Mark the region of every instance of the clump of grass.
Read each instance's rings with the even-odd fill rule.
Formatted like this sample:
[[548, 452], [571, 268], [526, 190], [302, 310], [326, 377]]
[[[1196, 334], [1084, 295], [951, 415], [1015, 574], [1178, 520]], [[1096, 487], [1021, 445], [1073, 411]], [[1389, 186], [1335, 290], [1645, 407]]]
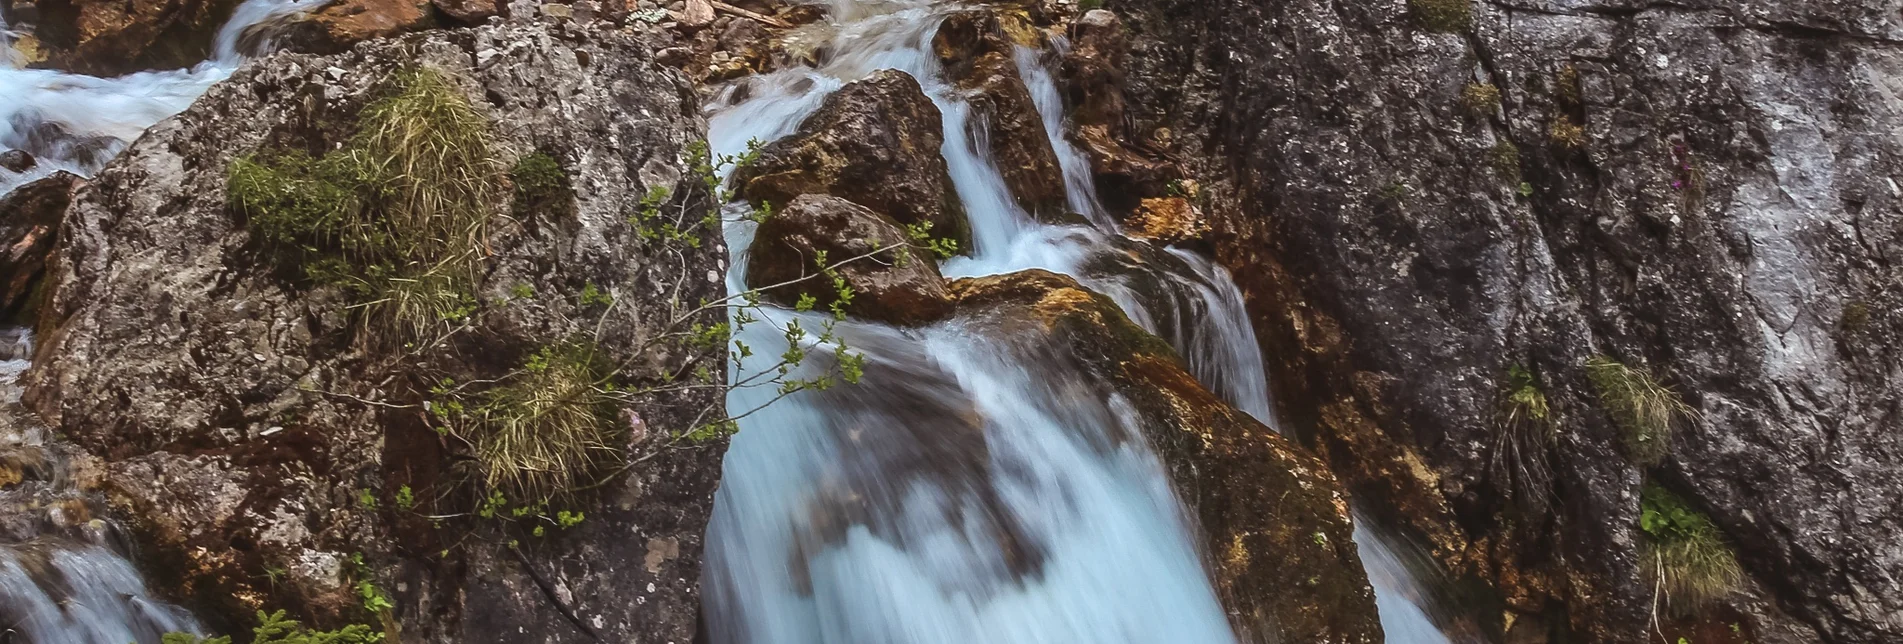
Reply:
[[450, 76], [424, 66], [394, 73], [386, 96], [366, 107], [359, 116], [356, 134], [339, 149], [317, 159], [296, 152], [264, 153], [234, 161], [228, 175], [228, 199], [235, 209], [245, 214], [253, 235], [302, 266], [307, 275], [321, 282], [341, 283], [358, 294], [366, 328], [383, 337], [421, 337], [432, 327], [465, 314], [486, 250], [488, 224], [502, 181], [490, 151], [488, 120], [465, 96]]
[[1471, 6], [1468, 0], [1409, 0], [1409, 6], [1419, 24], [1430, 31], [1446, 33], [1461, 32], [1471, 24]]
[[1493, 114], [1500, 108], [1501, 93], [1498, 87], [1488, 83], [1470, 83], [1463, 89], [1460, 99], [1461, 104], [1469, 113], [1479, 117], [1485, 117]]
[[616, 404], [606, 388], [614, 367], [588, 343], [573, 342], [542, 348], [499, 386], [485, 393], [485, 399], [464, 425], [465, 438], [474, 446], [481, 473], [491, 488], [505, 491], [513, 499], [546, 499], [574, 488], [581, 478], [598, 469], [599, 464], [618, 456]]
[[1601, 402], [1620, 429], [1621, 442], [1628, 457], [1636, 463], [1649, 466], [1659, 463], [1670, 450], [1670, 439], [1678, 419], [1691, 417], [1696, 412], [1683, 402], [1674, 390], [1658, 382], [1648, 371], [1630, 367], [1607, 356], [1595, 356], [1587, 361], [1588, 377], [1598, 393]]
[[535, 207], [560, 194], [566, 182], [566, 175], [558, 162], [547, 154], [537, 152], [523, 156], [510, 171], [510, 177], [514, 186], [514, 198], [518, 210]]
[[1563, 107], [1575, 108], [1583, 105], [1583, 95], [1581, 89], [1579, 72], [1576, 66], [1568, 64], [1559, 69], [1555, 77], [1557, 98]]
[[1743, 575], [1734, 552], [1719, 529], [1707, 516], [1691, 507], [1681, 498], [1655, 483], [1648, 482], [1642, 490], [1640, 526], [1646, 537], [1642, 552], [1647, 576], [1667, 604], [1682, 611], [1689, 611], [1723, 598], [1741, 585]]
[[1583, 127], [1573, 121], [1571, 117], [1561, 115], [1554, 117], [1549, 129], [1549, 138], [1556, 145], [1565, 149], [1577, 149], [1583, 147], [1586, 141], [1586, 135]]
[[1501, 398], [1499, 418], [1495, 433], [1491, 464], [1494, 476], [1529, 510], [1537, 512], [1545, 509], [1553, 477], [1549, 450], [1557, 438], [1558, 425], [1537, 376], [1525, 367], [1515, 365], [1509, 369], [1506, 385]]
[[1496, 143], [1490, 150], [1489, 158], [1490, 164], [1509, 185], [1519, 184], [1521, 178], [1520, 163], [1520, 153], [1518, 147], [1510, 141], [1503, 138]]

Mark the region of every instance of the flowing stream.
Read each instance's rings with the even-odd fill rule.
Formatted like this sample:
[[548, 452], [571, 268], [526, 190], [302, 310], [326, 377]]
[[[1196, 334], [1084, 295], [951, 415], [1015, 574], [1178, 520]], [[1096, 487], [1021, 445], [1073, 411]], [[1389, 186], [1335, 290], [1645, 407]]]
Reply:
[[[1094, 395], [1045, 348], [1014, 338], [987, 337], [956, 319], [924, 328], [904, 330], [858, 322], [839, 323], [834, 332], [868, 359], [863, 383], [779, 399], [770, 387], [739, 387], [729, 396], [729, 409], [747, 412], [729, 450], [707, 544], [703, 608], [715, 644], [854, 642], [1236, 642], [1197, 553], [1195, 528], [1172, 494], [1163, 467], [1138, 434], [1126, 401]], [[1020, 47], [1015, 57], [1061, 163], [1071, 208], [1092, 222], [1088, 227], [1038, 224], [1015, 204], [984, 144], [988, 136], [931, 52], [931, 38], [951, 5], [920, 0], [834, 1], [828, 57], [818, 68], [800, 67], [742, 80], [710, 105], [710, 143], [717, 154], [740, 154], [751, 140], [770, 141], [793, 133], [831, 91], [883, 68], [901, 69], [917, 79], [943, 115], [943, 154], [970, 219], [975, 248], [941, 266], [947, 277], [985, 276], [1035, 268], [1067, 274], [1115, 300], [1134, 321], [1172, 343], [1210, 390], [1269, 425], [1276, 426], [1261, 356], [1235, 284], [1223, 269], [1194, 253], [1123, 239], [1097, 202], [1086, 161], [1064, 137], [1063, 107], [1043, 52]], [[1359, 521], [1355, 532], [1389, 642], [1430, 644], [1450, 641], [1428, 616], [1429, 591], [1412, 570], [1407, 544], [1370, 531]], [[818, 315], [769, 308], [764, 321], [741, 328], [738, 339], [754, 347], [784, 346], [783, 326], [820, 327]], [[733, 259], [728, 289], [740, 293], [753, 223], [733, 216], [725, 231]], [[757, 382], [757, 364], [734, 370], [736, 382]]]

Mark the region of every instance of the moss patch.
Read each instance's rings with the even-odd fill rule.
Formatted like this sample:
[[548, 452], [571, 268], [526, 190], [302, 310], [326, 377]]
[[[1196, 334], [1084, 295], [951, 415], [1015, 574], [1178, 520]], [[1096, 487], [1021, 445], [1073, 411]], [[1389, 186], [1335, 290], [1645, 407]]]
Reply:
[[1417, 22], [1424, 28], [1430, 31], [1446, 33], [1461, 32], [1471, 25], [1471, 4], [1466, 0], [1409, 0], [1409, 7]]

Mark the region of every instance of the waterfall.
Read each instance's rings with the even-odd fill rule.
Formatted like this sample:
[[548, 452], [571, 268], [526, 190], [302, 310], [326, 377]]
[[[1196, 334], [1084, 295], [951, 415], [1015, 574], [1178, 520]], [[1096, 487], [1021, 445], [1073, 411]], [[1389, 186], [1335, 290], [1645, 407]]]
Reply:
[[[921, 642], [1235, 642], [1195, 553], [1194, 528], [1171, 493], [1163, 468], [1140, 438], [1106, 454], [1084, 446], [1134, 431], [1120, 400], [1101, 401], [1066, 389], [1077, 378], [1039, 359], [1038, 350], [978, 336], [956, 320], [912, 331], [847, 321], [834, 330], [868, 358], [864, 383], [821, 393], [804, 392], [763, 407], [775, 392], [741, 387], [728, 397], [730, 409], [759, 411], [742, 419], [729, 451], [707, 543], [704, 604], [714, 643]], [[943, 154], [972, 224], [975, 249], [940, 266], [949, 279], [1040, 268], [1066, 274], [1115, 300], [1133, 321], [1172, 343], [1210, 390], [1277, 430], [1263, 362], [1237, 286], [1224, 269], [1198, 254], [1172, 247], [1139, 265], [1101, 266], [1128, 245], [1097, 201], [1087, 160], [1065, 138], [1061, 95], [1039, 51], [1020, 47], [1015, 59], [1057, 152], [1071, 209], [1086, 216], [1089, 227], [1034, 223], [1012, 200], [967, 105], [938, 68], [929, 43], [947, 8], [923, 1], [835, 2], [832, 58], [817, 68], [800, 67], [742, 80], [747, 92], [729, 92], [710, 105], [710, 140], [716, 153], [739, 154], [749, 140], [769, 141], [791, 134], [829, 93], [880, 68], [897, 68], [915, 77], [943, 114]], [[1429, 592], [1401, 555], [1408, 545], [1358, 523], [1355, 531], [1389, 642], [1448, 643], [1425, 609]], [[739, 332], [741, 342], [770, 347], [790, 320], [814, 329], [822, 322], [815, 316], [770, 308], [765, 320]], [[753, 223], [735, 216], [727, 223], [730, 292], [740, 292]]]
[[[0, 195], [20, 185], [62, 170], [88, 177], [152, 125], [185, 109], [211, 85], [229, 76], [243, 60], [246, 41], [254, 38], [255, 28], [322, 5], [330, 0], [245, 0], [215, 36], [213, 57], [189, 69], [139, 72], [113, 78], [101, 78], [52, 70], [21, 68], [16, 59], [0, 64], [0, 125], [0, 150], [23, 150], [37, 158], [37, 166], [19, 174], [0, 169]], [[4, 44], [8, 58], [17, 59], [9, 36]], [[255, 40], [248, 44], [257, 49], [269, 48], [268, 40]]]

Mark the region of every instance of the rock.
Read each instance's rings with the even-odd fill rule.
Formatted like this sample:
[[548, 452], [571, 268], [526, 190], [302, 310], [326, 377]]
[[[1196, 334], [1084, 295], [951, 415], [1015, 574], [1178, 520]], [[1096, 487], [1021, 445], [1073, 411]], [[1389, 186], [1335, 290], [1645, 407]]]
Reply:
[[[288, 48], [298, 51], [322, 54], [340, 52], [359, 42], [431, 28], [434, 24], [431, 10], [431, 0], [338, 0], [310, 14], [308, 19], [294, 23], [283, 38]], [[475, 0], [465, 3], [458, 3], [458, 7], [474, 15], [483, 11], [482, 0]], [[456, 13], [444, 12], [456, 18]]]
[[45, 66], [99, 76], [110, 76], [150, 69], [174, 69], [188, 67], [209, 57], [213, 36], [238, 4], [238, 0], [43, 0], [35, 5], [40, 18], [33, 29], [41, 54], [47, 56]]
[[37, 166], [37, 160], [30, 154], [21, 150], [8, 150], [0, 153], [0, 168], [15, 173], [23, 173]]
[[30, 322], [34, 311], [36, 290], [58, 238], [59, 226], [68, 205], [85, 180], [62, 171], [24, 185], [0, 197], [0, 316], [15, 323]]
[[445, 15], [459, 22], [466, 24], [477, 24], [493, 16], [499, 15], [503, 10], [503, 3], [498, 0], [431, 0], [431, 4]]
[[[592, 485], [547, 510], [583, 510], [587, 521], [566, 530], [478, 518], [469, 447], [433, 429], [463, 426], [442, 402], [458, 400], [442, 383], [504, 379], [547, 349], [584, 339], [598, 358], [623, 367], [618, 377], [655, 378], [705, 365], [711, 378], [724, 378], [725, 350], [640, 353], [682, 303], [721, 299], [724, 247], [706, 230], [694, 245], [646, 240], [629, 220], [652, 190], [665, 189], [670, 211], [707, 208], [703, 185], [683, 160], [706, 133], [685, 78], [654, 63], [651, 37], [606, 25], [521, 21], [367, 41], [332, 57], [282, 52], [246, 65], [181, 113], [156, 125], [98, 173], [65, 211], [58, 248], [49, 266], [39, 358], [27, 377], [29, 406], [95, 463], [99, 490], [132, 528], [153, 587], [172, 589], [218, 632], [242, 632], [258, 608], [281, 608], [320, 627], [365, 620], [356, 583], [372, 581], [391, 598], [406, 642], [693, 641], [701, 549], [725, 440], [660, 450], [701, 415], [724, 416], [719, 394], [664, 393], [638, 402], [605, 402], [599, 420], [619, 459], [587, 473]], [[529, 167], [493, 205], [479, 279], [441, 322], [442, 341], [385, 347], [349, 308], [359, 296], [299, 271], [296, 256], [262, 238], [263, 224], [229, 204], [232, 163], [286, 149], [331, 151], [352, 136], [360, 113], [402, 69], [435, 69], [482, 114], [500, 172]], [[651, 567], [643, 562], [649, 539], [673, 540], [678, 549]], [[435, 526], [425, 515], [468, 515]], [[711, 325], [725, 318], [715, 311], [693, 322]]]
[[797, 133], [764, 146], [757, 161], [735, 172], [735, 180], [743, 196], [754, 203], [787, 204], [801, 194], [830, 194], [888, 216], [903, 226], [930, 222], [932, 235], [956, 240], [961, 248], [970, 248], [969, 226], [940, 151], [942, 136], [940, 114], [912, 77], [896, 70], [886, 70], [850, 84], [827, 97], [821, 107], [801, 125]]
[[1199, 209], [1185, 197], [1144, 198], [1135, 213], [1125, 222], [1126, 234], [1167, 244], [1180, 243], [1199, 239], [1208, 232], [1208, 225]]
[[[746, 281], [750, 287], [762, 289], [769, 300], [790, 306], [805, 295], [814, 297], [820, 311], [830, 307], [837, 298], [833, 283], [822, 274], [816, 260], [822, 252], [828, 265], [846, 262], [835, 270], [855, 292], [851, 304], [844, 309], [856, 318], [908, 326], [940, 320], [950, 312], [951, 303], [931, 252], [912, 247], [905, 231], [887, 217], [840, 198], [823, 195], [802, 195], [776, 211], [759, 227], [748, 253]], [[791, 286], [767, 287], [807, 278]]]
[[1058, 221], [1069, 213], [1062, 172], [1035, 103], [1017, 67], [1014, 50], [1019, 46], [1042, 48], [1042, 35], [1022, 15], [990, 9], [971, 9], [947, 15], [933, 39], [933, 50], [945, 67], [949, 80], [969, 94], [972, 121], [969, 127], [987, 127], [986, 140], [1008, 188], [1024, 212], [1044, 221]]
[[716, 18], [715, 10], [710, 0], [687, 0], [685, 7], [681, 14], [679, 21], [683, 26], [694, 29], [705, 27], [712, 24]]
[[[1903, 253], [1898, 127], [1903, 105], [1860, 61], [1893, 59], [1887, 44], [1903, 27], [1885, 2], [1784, 3], [1750, 0], [1719, 8], [1561, 15], [1519, 5], [1478, 3], [1464, 35], [1420, 31], [1400, 9], [1343, 10], [1328, 2], [1146, 0], [1117, 4], [1131, 33], [1125, 97], [1134, 132], [1173, 130], [1177, 158], [1211, 189], [1211, 243], [1243, 287], [1291, 423], [1314, 432], [1316, 447], [1371, 511], [1426, 537], [1434, 557], [1477, 586], [1492, 585], [1522, 620], [1592, 642], [1707, 641], [1685, 625], [1730, 618], [1754, 642], [1903, 642], [1903, 506], [1903, 448], [1889, 411], [1902, 396], [1903, 284], [1893, 264]], [[1648, 481], [1667, 487], [1709, 516], [1735, 550], [1748, 580], [1688, 618], [1658, 612], [1640, 528], [1640, 488]], [[1584, 370], [1596, 354], [1651, 369], [1699, 414], [1680, 423], [1662, 465], [1636, 465], [1620, 453], [1621, 434]], [[1552, 464], [1551, 511], [1525, 516], [1492, 464], [1509, 374], [1515, 367], [1534, 373], [1558, 424], [1557, 439], [1536, 457]], [[1498, 90], [1501, 110], [1476, 119], [1460, 99], [1477, 82]]]
[[1170, 183], [1184, 177], [1178, 168], [1159, 153], [1133, 140], [1126, 124], [1123, 88], [1128, 35], [1120, 19], [1110, 11], [1098, 9], [1087, 12], [1069, 27], [1073, 45], [1063, 60], [1061, 68], [1071, 109], [1072, 139], [1091, 161], [1094, 182], [1104, 206], [1113, 213], [1133, 213], [1145, 200], [1167, 197]]
[[973, 331], [1041, 339], [1059, 351], [1047, 360], [1077, 362], [1094, 398], [1121, 396], [1131, 405], [1143, 435], [1161, 456], [1175, 490], [1201, 528], [1219, 594], [1242, 641], [1381, 642], [1372, 595], [1351, 537], [1350, 517], [1343, 490], [1321, 461], [1204, 389], [1166, 343], [1131, 323], [1113, 302], [1078, 285], [1073, 279], [1035, 269], [1011, 274], [953, 281], [949, 291]]

